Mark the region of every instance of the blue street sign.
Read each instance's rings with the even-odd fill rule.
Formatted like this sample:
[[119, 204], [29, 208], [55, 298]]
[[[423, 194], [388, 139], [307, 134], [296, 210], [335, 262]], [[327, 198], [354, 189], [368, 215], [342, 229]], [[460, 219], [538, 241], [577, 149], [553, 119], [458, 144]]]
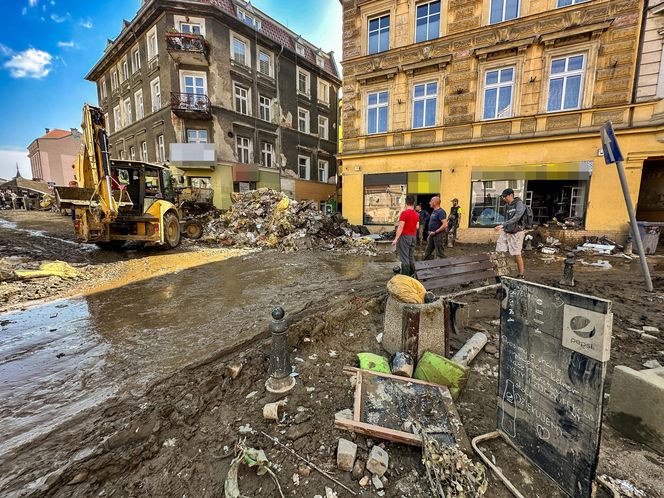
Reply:
[[608, 121], [600, 128], [602, 147], [606, 164], [613, 164], [617, 162], [622, 162], [624, 159], [616, 138], [612, 123]]

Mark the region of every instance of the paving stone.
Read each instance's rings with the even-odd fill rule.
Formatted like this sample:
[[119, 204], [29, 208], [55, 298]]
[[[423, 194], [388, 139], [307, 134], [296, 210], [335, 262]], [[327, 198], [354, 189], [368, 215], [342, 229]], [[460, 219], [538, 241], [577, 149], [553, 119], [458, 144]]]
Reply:
[[389, 456], [387, 452], [379, 446], [373, 446], [370, 454], [366, 464], [366, 469], [371, 472], [371, 473], [380, 477], [384, 475], [388, 467], [389, 461]]
[[340, 470], [351, 472], [353, 469], [357, 453], [357, 445], [351, 441], [341, 438], [343, 439], [339, 439], [337, 453], [337, 465]]

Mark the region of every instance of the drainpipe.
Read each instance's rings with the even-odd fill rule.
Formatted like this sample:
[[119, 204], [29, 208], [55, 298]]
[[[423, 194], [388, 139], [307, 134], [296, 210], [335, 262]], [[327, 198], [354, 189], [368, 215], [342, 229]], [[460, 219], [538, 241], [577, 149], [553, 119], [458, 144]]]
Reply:
[[[277, 136], [275, 142], [275, 156], [278, 154], [278, 158], [279, 164], [278, 168], [279, 174], [279, 189], [281, 192], [281, 172], [283, 168], [281, 164], [282, 148], [282, 135], [281, 114], [282, 106], [281, 106], [279, 77], [280, 65], [280, 58], [284, 50], [283, 44], [280, 44], [280, 50], [275, 59], [275, 73], [276, 97], [279, 115], [278, 120]], [[275, 157], [275, 164], [276, 164], [277, 157]]]

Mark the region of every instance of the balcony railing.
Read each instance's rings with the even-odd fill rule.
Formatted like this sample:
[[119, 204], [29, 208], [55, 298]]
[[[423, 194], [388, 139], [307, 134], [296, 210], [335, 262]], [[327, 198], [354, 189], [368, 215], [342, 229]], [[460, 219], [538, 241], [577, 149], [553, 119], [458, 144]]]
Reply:
[[207, 95], [203, 94], [182, 93], [172, 92], [171, 95], [171, 109], [177, 114], [185, 114], [191, 117], [197, 116], [206, 117], [211, 117], [211, 104]]
[[208, 65], [208, 45], [205, 39], [202, 35], [185, 33], [171, 32], [166, 34], [166, 40], [167, 50], [173, 59], [179, 63], [204, 65]]

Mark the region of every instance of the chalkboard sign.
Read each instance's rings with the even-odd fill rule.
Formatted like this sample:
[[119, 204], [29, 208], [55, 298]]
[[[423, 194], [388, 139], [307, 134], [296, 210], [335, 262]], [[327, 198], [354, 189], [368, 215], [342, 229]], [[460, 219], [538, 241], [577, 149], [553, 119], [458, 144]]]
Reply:
[[501, 327], [498, 405], [498, 430], [528, 459], [542, 470], [571, 497], [590, 497], [598, 459], [602, 413], [603, 388], [610, 348], [612, 321], [611, 302], [593, 297], [515, 279], [503, 278], [504, 297], [501, 303]]

